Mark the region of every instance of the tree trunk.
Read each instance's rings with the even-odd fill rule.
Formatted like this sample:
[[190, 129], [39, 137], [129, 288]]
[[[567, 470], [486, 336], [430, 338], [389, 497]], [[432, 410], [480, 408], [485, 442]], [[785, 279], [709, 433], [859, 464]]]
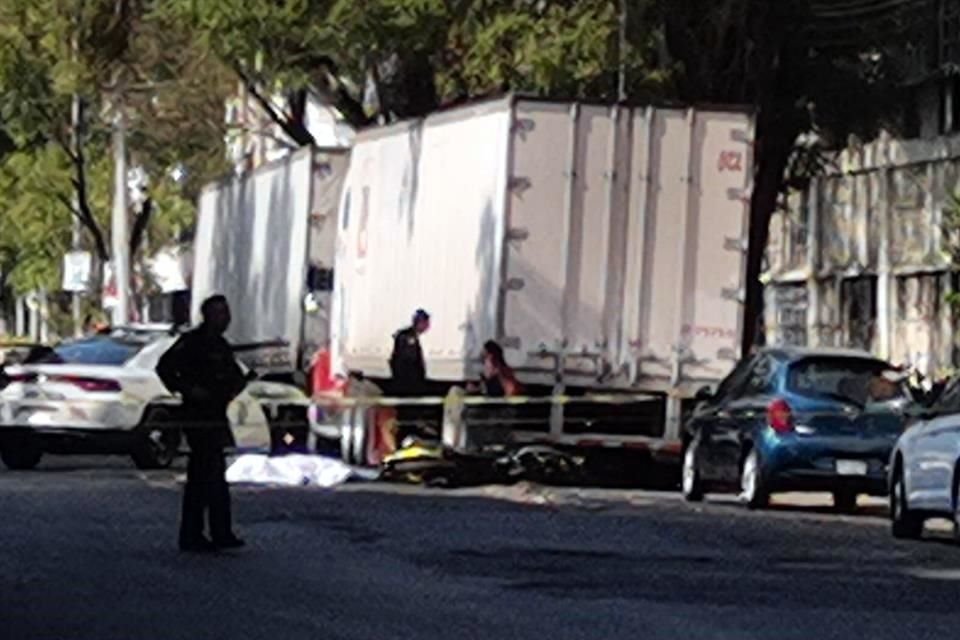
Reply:
[[745, 294], [742, 354], [745, 358], [758, 342], [764, 310], [763, 299], [763, 285], [760, 281], [769, 234], [769, 225], [771, 217], [777, 206], [785, 171], [797, 136], [799, 132], [790, 120], [778, 119], [775, 115], [765, 117], [760, 114], [757, 130], [758, 149], [756, 154], [757, 160], [753, 191], [751, 199], [746, 268], [746, 289]]
[[143, 238], [150, 223], [153, 211], [153, 203], [152, 198], [148, 197], [143, 203], [141, 208], [135, 217], [132, 230], [130, 235], [129, 254], [131, 263], [135, 261], [140, 255], [143, 246]]
[[[105, 262], [109, 260], [109, 251], [104, 233], [100, 227], [90, 207], [85, 148], [86, 114], [85, 103], [78, 98], [74, 98], [72, 121], [72, 151], [71, 156], [74, 172], [72, 183], [74, 190], [76, 209], [73, 213], [90, 236], [96, 253], [96, 257]], [[67, 203], [72, 209], [74, 203]]]
[[297, 120], [286, 113], [281, 113], [273, 103], [269, 93], [262, 92], [255, 78], [247, 73], [238, 65], [234, 65], [234, 70], [241, 79], [247, 91], [261, 107], [270, 119], [282, 129], [284, 133], [288, 136], [298, 145], [302, 147], [309, 146], [315, 143], [313, 136], [305, 126], [302, 118]]

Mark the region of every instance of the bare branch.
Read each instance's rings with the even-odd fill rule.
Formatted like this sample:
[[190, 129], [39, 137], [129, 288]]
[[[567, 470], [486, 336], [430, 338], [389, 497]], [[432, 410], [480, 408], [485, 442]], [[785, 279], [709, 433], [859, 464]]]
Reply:
[[70, 198], [62, 193], [57, 193], [56, 197], [70, 212], [74, 216], [82, 223], [86, 224], [87, 222], [80, 210], [74, 206]]
[[314, 144], [315, 140], [302, 122], [296, 122], [280, 113], [269, 99], [261, 93], [253, 79], [238, 65], [234, 65], [234, 69], [243, 82], [246, 88], [271, 119], [292, 139], [301, 146], [308, 146]]

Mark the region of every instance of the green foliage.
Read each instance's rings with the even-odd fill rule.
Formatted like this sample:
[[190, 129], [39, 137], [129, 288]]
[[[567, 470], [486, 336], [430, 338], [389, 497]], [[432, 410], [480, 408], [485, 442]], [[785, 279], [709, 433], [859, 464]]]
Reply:
[[0, 170], [0, 193], [5, 204], [0, 219], [0, 264], [9, 276], [9, 284], [16, 290], [22, 292], [38, 287], [56, 288], [57, 273], [55, 268], [70, 243], [70, 213], [55, 196], [62, 190], [62, 181], [69, 176], [69, 169], [63, 161], [63, 157], [52, 147], [43, 147], [30, 152], [16, 152], [7, 157]]
[[[130, 143], [132, 159], [149, 173], [155, 215], [147, 236], [157, 245], [189, 224], [200, 185], [223, 171], [223, 101], [240, 80], [298, 145], [313, 142], [302, 121], [306, 90], [313, 90], [355, 124], [423, 115], [445, 104], [509, 90], [556, 98], [617, 99], [621, 72], [629, 99], [751, 104], [758, 108], [758, 148], [748, 267], [750, 287], [757, 281], [767, 224], [787, 172], [801, 174], [818, 165], [793, 153], [797, 133], [814, 128], [829, 144], [841, 143], [850, 132], [868, 137], [878, 126], [895, 124], [901, 115], [896, 51], [912, 49], [917, 30], [891, 32], [887, 25], [908, 23], [907, 16], [877, 10], [887, 21], [857, 20], [841, 25], [845, 37], [837, 38], [837, 23], [818, 15], [825, 3], [808, 0], [627, 0], [626, 40], [621, 41], [621, 1], [611, 0], [139, 0], [0, 0], [0, 148], [8, 151], [0, 160], [0, 257], [18, 288], [54, 281], [70, 220], [66, 202], [79, 195], [89, 246], [102, 239], [110, 203], [109, 141], [103, 112], [121, 93], [131, 120]], [[84, 126], [80, 147], [71, 138], [70, 101], [75, 91], [84, 99]], [[177, 186], [168, 176], [175, 165], [186, 169], [187, 185]], [[378, 101], [373, 109], [362, 99], [367, 82], [375, 85]]]
[[[0, 0], [0, 120], [5, 144], [0, 145], [0, 268], [8, 285], [21, 292], [40, 286], [58, 290], [62, 255], [70, 247], [73, 216], [82, 221], [83, 244], [101, 259], [107, 259], [113, 180], [109, 133], [110, 110], [121, 94], [130, 123], [128, 144], [132, 166], [142, 165], [149, 176], [152, 213], [146, 233], [152, 247], [159, 246], [192, 225], [195, 197], [201, 185], [224, 170], [222, 101], [236, 84], [230, 71], [205, 55], [192, 35], [177, 30], [152, 9], [155, 3], [106, 0]], [[73, 135], [71, 105], [75, 93], [83, 104], [77, 137]], [[186, 184], [176, 184], [170, 174], [175, 166], [186, 172]]]
[[[0, 248], [0, 265], [8, 276], [8, 284], [19, 293], [42, 287], [52, 291], [59, 288], [63, 254], [70, 249], [73, 216], [66, 204], [74, 194], [71, 185], [72, 169], [62, 150], [52, 143], [10, 153], [0, 164]], [[98, 212], [98, 224], [105, 225], [109, 210], [111, 168], [108, 156], [104, 155], [89, 164], [92, 188], [90, 199], [94, 210]]]
[[[360, 125], [368, 115], [359, 109], [360, 85], [371, 77], [378, 87], [381, 114], [391, 118], [423, 115], [441, 104], [498, 91], [513, 90], [545, 96], [614, 99], [617, 94], [617, 72], [622, 58], [632, 97], [660, 97], [671, 81], [671, 70], [657, 55], [662, 32], [652, 23], [632, 35], [621, 52], [618, 37], [618, 2], [610, 0], [590, 0], [539, 2], [526, 0], [282, 0], [170, 0], [163, 11], [237, 72], [253, 89], [316, 90]], [[652, 0], [630, 3], [636, 16], [645, 15]], [[276, 115], [288, 120], [296, 114], [278, 107]]]
[[[960, 270], [960, 194], [955, 193], [949, 195], [949, 200], [942, 212], [941, 224], [942, 254], [952, 268]], [[953, 310], [955, 314], [960, 312], [960, 292], [951, 292], [946, 295], [946, 300]]]

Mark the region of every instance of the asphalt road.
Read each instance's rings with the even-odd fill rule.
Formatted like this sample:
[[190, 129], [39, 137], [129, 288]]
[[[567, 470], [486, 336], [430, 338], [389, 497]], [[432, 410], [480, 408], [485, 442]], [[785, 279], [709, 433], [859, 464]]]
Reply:
[[921, 543], [893, 542], [881, 512], [843, 518], [816, 507], [788, 507], [761, 514], [749, 513], [728, 502], [691, 507], [672, 494], [560, 490], [517, 487], [453, 493], [359, 484], [334, 491], [235, 488], [235, 515], [249, 548], [216, 556], [183, 556], [175, 548], [179, 489], [171, 472], [142, 474], [122, 460], [86, 459], [47, 460], [35, 473], [0, 472], [0, 640], [35, 638], [174, 640], [271, 638], [276, 640], [538, 638], [790, 639], [865, 638], [954, 638], [960, 625], [960, 549], [942, 532]]

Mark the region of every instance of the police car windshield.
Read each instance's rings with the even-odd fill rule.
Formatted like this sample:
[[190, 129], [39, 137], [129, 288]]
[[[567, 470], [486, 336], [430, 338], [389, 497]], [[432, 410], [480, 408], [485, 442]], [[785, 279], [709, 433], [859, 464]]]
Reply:
[[144, 343], [139, 341], [123, 340], [110, 337], [94, 337], [61, 344], [53, 350], [56, 357], [55, 362], [66, 364], [73, 364], [115, 366], [123, 365], [127, 362], [143, 348]]

